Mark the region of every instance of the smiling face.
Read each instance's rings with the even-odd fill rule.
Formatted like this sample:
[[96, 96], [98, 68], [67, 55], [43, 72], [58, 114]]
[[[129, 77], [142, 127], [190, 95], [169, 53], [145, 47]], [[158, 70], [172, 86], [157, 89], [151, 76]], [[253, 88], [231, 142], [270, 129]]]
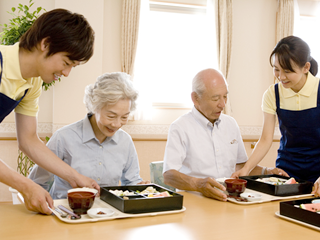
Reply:
[[127, 99], [120, 99], [116, 104], [110, 105], [106, 105], [99, 110], [90, 118], [90, 122], [93, 128], [95, 135], [100, 142], [101, 143], [108, 137], [114, 136], [115, 132], [128, 122], [128, 118], [130, 113], [131, 104], [131, 100]]
[[201, 97], [195, 92], [192, 93], [192, 98], [195, 108], [204, 116], [211, 122], [214, 123], [220, 116], [225, 106], [227, 99], [228, 89], [225, 81], [221, 75], [215, 75], [213, 76], [207, 76], [204, 81], [204, 83], [206, 88]]
[[307, 78], [307, 74], [310, 68], [310, 64], [311, 63], [307, 62], [304, 67], [300, 68], [292, 61], [291, 62], [294, 72], [286, 69], [281, 68], [277, 55], [273, 56], [273, 71], [274, 75], [281, 83], [285, 88], [291, 88], [294, 92], [298, 92], [301, 90], [305, 83]]
[[39, 75], [45, 83], [50, 83], [59, 79], [59, 77], [63, 76], [67, 77], [69, 74], [72, 68], [75, 67], [81, 63], [78, 61], [74, 61], [70, 60], [68, 56], [69, 54], [65, 52], [59, 52], [52, 55], [51, 56], [47, 56], [49, 49], [48, 50], [48, 45], [46, 45], [45, 41], [40, 42], [41, 53], [38, 59], [38, 73]]

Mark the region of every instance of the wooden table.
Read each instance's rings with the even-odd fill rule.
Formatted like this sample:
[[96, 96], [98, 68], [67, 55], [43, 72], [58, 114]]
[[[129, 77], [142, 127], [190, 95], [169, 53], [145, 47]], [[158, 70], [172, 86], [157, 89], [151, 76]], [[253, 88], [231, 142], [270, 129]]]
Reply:
[[181, 213], [149, 217], [132, 218], [112, 220], [92, 223], [74, 224], [69, 224], [62, 222], [55, 216], [47, 216], [31, 212], [26, 209], [24, 205], [14, 205], [11, 203], [0, 203], [0, 240], [46, 240], [55, 239], [60, 240], [69, 239], [77, 239], [140, 240], [168, 239], [189, 240], [220, 239], [227, 240], [232, 239], [243, 240], [241, 239], [249, 240], [254, 239], [267, 240], [290, 240], [319, 239], [320, 232], [276, 217], [275, 212], [279, 210], [279, 201], [259, 204], [247, 205], [241, 205], [229, 202], [222, 202], [206, 198], [199, 194], [187, 192], [181, 192], [184, 196], [184, 204], [186, 211]]

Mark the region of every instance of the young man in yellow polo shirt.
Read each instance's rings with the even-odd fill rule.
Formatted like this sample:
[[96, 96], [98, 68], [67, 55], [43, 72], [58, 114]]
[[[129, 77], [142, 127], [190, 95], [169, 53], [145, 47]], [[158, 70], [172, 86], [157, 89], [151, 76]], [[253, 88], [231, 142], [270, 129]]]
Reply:
[[[0, 46], [0, 61], [1, 65], [0, 86], [0, 122], [13, 110], [15, 110], [16, 128], [19, 147], [24, 153], [40, 166], [55, 174], [69, 182], [74, 187], [93, 187], [99, 190], [98, 184], [93, 180], [80, 174], [53, 154], [39, 138], [36, 131], [37, 125], [38, 100], [41, 93], [42, 82], [50, 83], [62, 76], [68, 77], [71, 68], [89, 60], [93, 54], [94, 34], [93, 30], [85, 18], [81, 15], [62, 9], [56, 9], [45, 13], [38, 18], [31, 27], [21, 38], [19, 42], [12, 46]], [[38, 211], [47, 214], [52, 214], [47, 205], [53, 208], [53, 201], [48, 193], [42, 188], [28, 179], [19, 174], [10, 168], [0, 159], [0, 181], [18, 190], [24, 197], [26, 206], [29, 210]]]

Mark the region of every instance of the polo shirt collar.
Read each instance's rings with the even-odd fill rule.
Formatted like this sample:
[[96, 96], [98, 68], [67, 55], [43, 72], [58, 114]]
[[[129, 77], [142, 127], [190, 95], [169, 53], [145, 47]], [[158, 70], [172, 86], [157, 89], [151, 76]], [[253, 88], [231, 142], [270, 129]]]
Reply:
[[315, 77], [309, 72], [308, 71], [307, 78], [306, 82], [303, 87], [298, 93], [294, 92], [291, 88], [284, 88], [281, 83], [283, 95], [284, 98], [289, 98], [294, 96], [297, 94], [299, 94], [307, 97], [311, 96], [311, 95], [313, 91], [316, 87], [317, 82], [316, 77]]
[[[95, 135], [91, 124], [89, 119], [92, 115], [91, 114], [87, 114], [87, 115], [83, 120], [83, 127], [82, 131], [83, 135], [83, 143], [89, 142], [89, 141], [93, 139], [97, 139]], [[118, 131], [120, 131], [120, 129], [111, 137], [107, 137], [103, 143], [106, 142], [112, 141], [116, 143], [118, 143], [119, 139], [119, 135]]]
[[15, 80], [19, 80], [21, 81], [22, 79], [26, 81], [26, 80], [22, 78], [20, 66], [20, 65], [16, 63], [19, 63], [19, 42], [18, 42], [13, 45], [7, 48], [6, 51], [6, 56], [11, 56], [9, 57], [5, 57], [5, 60], [4, 65], [6, 69], [6, 75], [8, 79]]
[[[194, 107], [192, 109], [192, 114], [194, 117], [200, 124], [201, 125], [206, 128], [209, 127], [207, 126], [213, 127], [213, 124], [205, 117]], [[216, 124], [216, 125], [218, 128], [221, 121], [220, 117], [219, 119], [216, 120], [214, 124]]]

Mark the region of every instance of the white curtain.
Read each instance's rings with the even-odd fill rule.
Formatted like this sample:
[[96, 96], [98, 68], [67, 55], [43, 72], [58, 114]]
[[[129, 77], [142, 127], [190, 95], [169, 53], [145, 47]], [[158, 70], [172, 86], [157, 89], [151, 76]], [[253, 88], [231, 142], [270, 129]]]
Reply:
[[148, 99], [147, 93], [140, 91], [143, 87], [139, 86], [139, 81], [135, 81], [134, 70], [134, 65], [137, 58], [136, 55], [137, 54], [138, 42], [143, 42], [145, 39], [139, 39], [140, 32], [145, 30], [144, 24], [147, 19], [149, 0], [123, 0], [122, 19], [122, 26], [121, 49], [121, 71], [127, 73], [131, 76], [134, 83], [135, 88], [139, 90], [139, 95], [137, 102], [137, 108], [132, 115], [131, 114], [129, 120], [150, 120], [151, 116], [151, 103]]
[[[232, 6], [233, 0], [216, 0], [216, 23], [217, 45], [217, 52], [219, 69], [225, 77], [228, 83], [228, 74], [230, 69], [230, 65], [232, 45], [232, 30], [233, 26], [232, 13]], [[224, 112], [225, 113], [231, 116], [232, 112], [230, 98], [229, 98], [225, 107]]]
[[294, 4], [295, 6], [294, 0], [278, 0], [277, 20], [276, 23], [276, 42], [280, 41], [283, 38], [288, 36], [293, 35], [294, 27]]
[[121, 71], [127, 73], [132, 76], [133, 74], [134, 65], [136, 53], [138, 38], [139, 25], [140, 9], [140, 0], [123, 0], [122, 19], [122, 24], [121, 47]]

